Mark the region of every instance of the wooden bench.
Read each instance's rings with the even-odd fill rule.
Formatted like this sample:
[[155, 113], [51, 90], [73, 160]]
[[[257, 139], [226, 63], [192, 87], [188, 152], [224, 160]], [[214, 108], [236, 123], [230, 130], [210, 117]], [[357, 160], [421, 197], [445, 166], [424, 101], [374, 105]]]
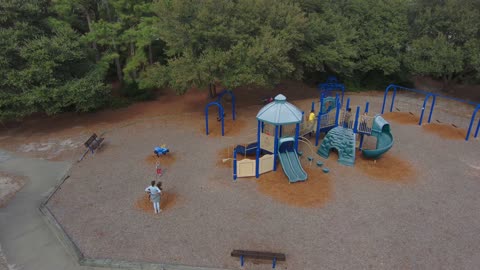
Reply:
[[104, 139], [105, 138], [98, 137], [94, 132], [84, 144], [86, 148], [87, 147], [94, 155], [94, 151], [100, 148]]
[[234, 250], [230, 253], [232, 257], [240, 257], [240, 262], [242, 267], [244, 264], [244, 259], [247, 258], [259, 259], [272, 260], [272, 268], [276, 268], [276, 262], [279, 261], [286, 261], [286, 257], [285, 254], [279, 253], [266, 252], [256, 251], [238, 250]]

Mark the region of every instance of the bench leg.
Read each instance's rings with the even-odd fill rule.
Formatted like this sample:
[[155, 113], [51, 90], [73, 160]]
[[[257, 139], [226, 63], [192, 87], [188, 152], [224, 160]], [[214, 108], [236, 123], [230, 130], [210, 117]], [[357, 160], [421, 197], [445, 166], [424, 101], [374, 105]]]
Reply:
[[272, 263], [272, 268], [275, 269], [276, 265], [276, 260], [277, 260], [274, 256]]
[[241, 267], [245, 266], [244, 265], [244, 256], [242, 255], [241, 254], [240, 259]]

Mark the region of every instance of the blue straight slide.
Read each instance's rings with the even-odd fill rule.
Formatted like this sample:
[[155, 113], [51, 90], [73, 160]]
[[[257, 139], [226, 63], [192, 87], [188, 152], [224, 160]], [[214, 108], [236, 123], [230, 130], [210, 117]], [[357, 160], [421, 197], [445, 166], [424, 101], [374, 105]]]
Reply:
[[282, 138], [279, 143], [279, 151], [278, 155], [284, 172], [288, 178], [289, 182], [293, 182], [304, 181], [307, 179], [307, 174], [302, 167], [297, 153], [294, 148], [294, 142], [293, 138]]

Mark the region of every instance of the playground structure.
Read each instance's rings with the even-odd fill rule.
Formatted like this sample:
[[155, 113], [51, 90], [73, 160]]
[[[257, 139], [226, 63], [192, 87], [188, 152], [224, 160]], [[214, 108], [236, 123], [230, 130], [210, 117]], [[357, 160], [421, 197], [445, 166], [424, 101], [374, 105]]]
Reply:
[[[257, 178], [262, 174], [271, 171], [276, 171], [277, 167], [276, 158], [280, 160], [282, 167], [290, 182], [306, 181], [307, 175], [301, 165], [297, 151], [298, 147], [300, 128], [300, 124], [303, 120], [303, 113], [296, 107], [287, 101], [285, 96], [280, 94], [275, 97], [274, 101], [264, 106], [257, 114], [257, 142], [250, 144], [244, 149], [237, 146], [234, 150], [233, 155], [233, 177], [234, 181], [238, 177], [250, 177], [254, 176]], [[295, 136], [282, 136], [283, 126], [295, 125]], [[237, 162], [237, 152], [251, 153], [255, 150], [255, 160], [246, 158]], [[274, 134], [272, 137], [270, 129], [274, 128]]]
[[345, 88], [344, 84], [339, 83], [337, 78], [334, 76], [329, 76], [326, 81], [327, 82], [318, 84], [317, 89], [319, 90], [320, 94], [320, 98], [324, 97], [333, 96], [333, 92], [336, 91], [340, 91], [341, 93], [341, 102], [343, 105], [344, 98]]
[[[327, 133], [318, 150], [318, 154], [324, 158], [328, 158], [330, 151], [334, 150], [338, 152], [339, 158], [339, 162], [344, 165], [353, 166], [355, 161], [355, 154], [357, 135], [358, 133], [360, 137], [358, 148], [365, 157], [374, 159], [378, 158], [389, 150], [393, 145], [393, 137], [390, 131], [390, 124], [379, 115], [372, 116], [368, 115], [369, 109], [369, 103], [366, 101], [364, 113], [360, 115], [360, 108], [358, 105], [353, 116], [350, 106], [350, 99], [348, 98], [344, 107], [343, 107], [340, 99], [337, 94], [335, 105], [336, 103], [336, 107], [324, 113], [320, 113], [317, 118], [316, 137], [316, 146], [318, 146], [321, 131]], [[375, 149], [363, 149], [363, 145], [365, 136], [374, 136], [377, 140]], [[325, 97], [321, 97], [320, 105], [322, 108], [325, 104]], [[321, 107], [320, 112], [323, 111]]]
[[[233, 179], [235, 180], [239, 177], [258, 177], [262, 174], [271, 171], [276, 171], [277, 166], [276, 159], [279, 159], [285, 174], [291, 183], [307, 180], [308, 176], [301, 164], [299, 157], [298, 146], [299, 142], [305, 143], [311, 149], [315, 148], [308, 139], [304, 138], [307, 134], [315, 133], [317, 147], [321, 131], [327, 134], [317, 152], [321, 157], [328, 158], [330, 151], [335, 149], [339, 155], [339, 163], [353, 167], [355, 161], [357, 134], [360, 134], [359, 149], [365, 157], [377, 159], [393, 146], [393, 137], [390, 131], [390, 124], [379, 115], [373, 116], [368, 116], [369, 102], [366, 103], [364, 114], [360, 116], [360, 107], [357, 106], [355, 115], [351, 114], [350, 99], [348, 98], [344, 107], [338, 94], [334, 97], [322, 95], [319, 102], [319, 112], [315, 121], [304, 120], [304, 112], [286, 101], [286, 97], [280, 94], [276, 96], [274, 101], [264, 106], [257, 115], [258, 126], [257, 131], [257, 141], [235, 147], [233, 151]], [[364, 136], [374, 136], [377, 140], [375, 149], [363, 149]], [[244, 159], [240, 160], [236, 159], [238, 154], [244, 154]], [[311, 112], [315, 112], [315, 102], [312, 102]], [[246, 156], [256, 154], [255, 160], [246, 157]], [[311, 163], [313, 160], [313, 150], [311, 155], [308, 159]]]
[[[301, 165], [299, 158], [298, 146], [299, 142], [306, 143], [310, 149], [314, 147], [304, 136], [315, 133], [315, 144], [318, 148], [316, 153], [327, 159], [331, 150], [338, 152], [340, 164], [354, 166], [357, 147], [366, 158], [377, 159], [392, 148], [394, 142], [389, 123], [380, 115], [369, 115], [369, 101], [366, 102], [363, 114], [361, 114], [359, 105], [352, 113], [349, 97], [343, 104], [344, 86], [338, 83], [334, 77], [329, 77], [326, 83], [319, 85], [320, 97], [318, 112], [314, 121], [304, 119], [304, 112], [287, 102], [283, 95], [278, 95], [273, 102], [264, 106], [257, 115], [258, 125], [257, 141], [243, 146], [237, 146], [233, 152], [233, 168], [234, 180], [238, 177], [257, 177], [261, 174], [271, 171], [276, 171], [276, 157], [280, 160], [283, 169], [290, 182], [305, 181], [308, 177]], [[396, 85], [389, 85], [385, 91], [381, 113], [384, 113], [389, 90], [394, 89], [389, 111], [393, 111], [397, 89], [407, 90], [425, 96], [420, 113], [419, 125], [422, 124], [427, 103], [431, 98], [431, 103], [427, 122], [431, 122], [437, 98], [444, 98], [470, 104], [475, 106], [465, 140], [470, 136], [477, 113], [480, 109], [480, 104], [420, 90], [407, 88]], [[363, 149], [365, 137], [376, 137], [375, 149]], [[480, 125], [480, 119], [475, 130], [474, 138], [478, 136]], [[319, 144], [321, 132], [327, 133], [320, 146]], [[244, 154], [245, 158], [239, 161], [237, 159], [237, 154]], [[246, 155], [256, 155], [255, 160], [246, 158]], [[311, 111], [315, 112], [315, 106], [316, 102], [312, 102]], [[341, 94], [336, 92], [333, 97], [333, 91], [342, 90]], [[311, 163], [313, 159], [311, 156], [307, 158]]]
[[224, 135], [224, 121], [225, 113], [224, 108], [222, 104], [222, 100], [225, 95], [229, 95], [231, 97], [232, 111], [231, 109], [232, 116], [232, 120], [235, 120], [236, 115], [235, 114], [235, 96], [231, 90], [224, 90], [218, 94], [217, 97], [216, 101], [208, 103], [205, 108], [205, 120], [206, 134], [208, 137], [209, 133], [209, 132], [208, 110], [210, 106], [217, 106], [218, 108], [218, 115], [217, 120], [221, 122], [221, 133], [223, 137]]
[[[451, 100], [466, 104], [472, 105], [474, 108], [471, 116], [466, 135], [465, 140], [468, 141], [473, 128], [477, 113], [480, 109], [480, 104], [473, 102], [440, 94], [416, 89], [409, 88], [393, 84], [386, 87], [383, 100], [381, 112], [382, 114], [385, 112], [385, 108], [387, 104], [387, 98], [388, 94], [392, 89], [392, 96], [390, 104], [389, 112], [392, 112], [394, 107], [397, 92], [402, 91], [415, 93], [425, 97], [422, 106], [420, 109], [420, 117], [418, 125], [422, 125], [424, 117], [425, 112], [428, 108], [427, 107], [429, 101], [431, 98], [430, 108], [428, 116], [427, 123], [431, 122], [437, 100], [437, 99], [442, 99]], [[479, 118], [474, 134], [474, 138], [477, 138], [480, 128], [480, 120]]]

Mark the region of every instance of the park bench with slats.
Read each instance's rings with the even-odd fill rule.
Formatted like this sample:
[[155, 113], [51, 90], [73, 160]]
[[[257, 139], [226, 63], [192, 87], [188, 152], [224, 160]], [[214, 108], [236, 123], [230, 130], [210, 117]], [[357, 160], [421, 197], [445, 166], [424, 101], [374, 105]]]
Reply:
[[100, 148], [102, 143], [104, 140], [104, 138], [98, 137], [94, 132], [90, 137], [84, 144], [92, 153], [93, 154], [96, 149]]
[[244, 259], [247, 258], [257, 259], [272, 260], [272, 268], [275, 268], [277, 260], [278, 261], [285, 261], [286, 259], [285, 254], [280, 253], [264, 252], [258, 251], [238, 250], [234, 250], [230, 253], [232, 257], [239, 257], [240, 259], [241, 266], [245, 265], [244, 264]]

